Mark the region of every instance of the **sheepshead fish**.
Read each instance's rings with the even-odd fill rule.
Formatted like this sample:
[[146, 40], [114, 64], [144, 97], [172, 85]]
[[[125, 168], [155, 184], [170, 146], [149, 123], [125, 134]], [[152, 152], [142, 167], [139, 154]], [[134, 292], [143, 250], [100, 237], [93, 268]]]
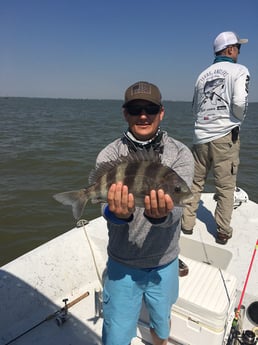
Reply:
[[111, 161], [102, 163], [94, 170], [90, 173], [89, 180], [90, 185], [83, 189], [75, 191], [71, 191], [55, 194], [54, 199], [63, 204], [72, 206], [73, 215], [76, 220], [80, 218], [83, 212], [85, 206], [89, 200], [94, 203], [106, 202], [108, 190], [113, 183], [121, 182], [128, 187], [128, 191], [134, 195], [135, 205], [140, 207], [144, 207], [144, 197], [149, 194], [151, 190], [163, 189], [165, 193], [169, 194], [173, 200], [175, 206], [185, 206], [192, 198], [192, 193], [184, 180], [171, 168], [162, 164], [158, 153], [152, 150], [140, 150], [128, 154], [128, 156], [121, 156], [115, 161]]

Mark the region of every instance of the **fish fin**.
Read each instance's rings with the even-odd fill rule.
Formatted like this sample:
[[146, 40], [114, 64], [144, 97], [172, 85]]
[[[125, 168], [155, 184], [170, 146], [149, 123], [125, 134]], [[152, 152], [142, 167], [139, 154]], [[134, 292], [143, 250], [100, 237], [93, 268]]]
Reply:
[[161, 158], [158, 152], [153, 149], [153, 147], [149, 147], [151, 148], [147, 150], [146, 148], [145, 148], [130, 152], [128, 157], [129, 161], [140, 161], [138, 162], [145, 161], [150, 161], [156, 163], [161, 163]]
[[89, 179], [89, 184], [93, 184], [107, 172], [116, 167], [120, 164], [123, 163], [141, 162], [146, 161], [154, 163], [161, 163], [161, 160], [158, 152], [154, 151], [152, 147], [148, 150], [146, 148], [140, 149], [136, 151], [129, 152], [127, 156], [119, 156], [116, 160], [104, 162], [100, 163], [97, 167], [90, 172]]
[[53, 195], [53, 198], [64, 205], [72, 206], [72, 210], [74, 218], [77, 220], [79, 220], [82, 214], [86, 204], [88, 202], [89, 198], [89, 194], [88, 194], [86, 189], [80, 189], [82, 190], [64, 192]]

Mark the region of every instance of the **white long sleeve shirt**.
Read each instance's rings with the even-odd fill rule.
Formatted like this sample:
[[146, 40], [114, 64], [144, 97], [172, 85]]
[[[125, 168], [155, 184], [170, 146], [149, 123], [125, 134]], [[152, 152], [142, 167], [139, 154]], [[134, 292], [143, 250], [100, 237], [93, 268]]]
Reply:
[[195, 86], [193, 102], [193, 113], [195, 122], [193, 144], [200, 144], [206, 143], [227, 135], [234, 127], [238, 126], [240, 127], [246, 115], [248, 103], [248, 88], [250, 77], [248, 69], [243, 65], [226, 61], [214, 63], [200, 74], [196, 82]]

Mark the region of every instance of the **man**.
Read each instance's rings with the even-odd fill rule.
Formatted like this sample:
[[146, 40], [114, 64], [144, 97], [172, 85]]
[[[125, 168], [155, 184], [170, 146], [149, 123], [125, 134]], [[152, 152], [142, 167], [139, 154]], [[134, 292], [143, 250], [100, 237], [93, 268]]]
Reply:
[[214, 48], [215, 58], [214, 63], [200, 74], [195, 85], [193, 104], [193, 112], [195, 120], [193, 147], [193, 152], [195, 163], [195, 170], [192, 191], [195, 196], [190, 208], [185, 209], [182, 220], [182, 231], [186, 234], [192, 234], [196, 219], [196, 213], [201, 194], [209, 171], [212, 167], [214, 177], [216, 190], [215, 199], [217, 202], [215, 213], [215, 219], [217, 226], [217, 233], [216, 242], [220, 244], [226, 244], [231, 237], [233, 229], [230, 225], [233, 208], [234, 196], [234, 192], [239, 162], [239, 155], [240, 145], [239, 132], [241, 124], [246, 115], [248, 100], [249, 71], [246, 67], [237, 63], [238, 57], [240, 53], [241, 44], [247, 43], [248, 39], [241, 39], [233, 32], [222, 32], [216, 38], [214, 42]]
[[[155, 345], [166, 345], [170, 329], [170, 313], [171, 307], [178, 297], [178, 256], [179, 250], [178, 243], [181, 227], [182, 208], [174, 206], [172, 198], [162, 190], [152, 190], [145, 198], [145, 207], [135, 207], [134, 196], [128, 192], [128, 186], [118, 183], [111, 186], [108, 193], [108, 202], [103, 209], [103, 214], [107, 221], [109, 233], [107, 273], [104, 281], [103, 298], [103, 309], [104, 319], [102, 336], [104, 345], [128, 345], [136, 334], [136, 329], [142, 302], [144, 301], [150, 316], [150, 331]], [[123, 105], [124, 117], [128, 124], [128, 129], [123, 136], [107, 146], [97, 157], [97, 165], [107, 161], [114, 160], [121, 156], [126, 156], [131, 151], [152, 148], [159, 153], [162, 162], [175, 170], [187, 184], [191, 187], [194, 165], [192, 155], [190, 151], [186, 146], [170, 137], [159, 128], [165, 111], [161, 101], [161, 95], [157, 86], [147, 82], [140, 81], [129, 87], [125, 93], [125, 101]]]

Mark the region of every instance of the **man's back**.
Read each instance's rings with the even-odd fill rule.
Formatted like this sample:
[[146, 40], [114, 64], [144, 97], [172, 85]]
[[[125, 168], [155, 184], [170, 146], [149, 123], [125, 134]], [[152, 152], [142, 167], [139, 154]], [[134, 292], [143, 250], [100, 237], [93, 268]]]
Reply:
[[195, 86], [193, 108], [193, 114], [195, 118], [195, 123], [194, 144], [202, 144], [217, 139], [226, 135], [235, 127], [240, 125], [246, 114], [247, 106], [247, 98], [248, 94], [246, 86], [246, 81], [249, 76], [248, 69], [244, 66], [224, 59], [211, 65], [199, 75]]

